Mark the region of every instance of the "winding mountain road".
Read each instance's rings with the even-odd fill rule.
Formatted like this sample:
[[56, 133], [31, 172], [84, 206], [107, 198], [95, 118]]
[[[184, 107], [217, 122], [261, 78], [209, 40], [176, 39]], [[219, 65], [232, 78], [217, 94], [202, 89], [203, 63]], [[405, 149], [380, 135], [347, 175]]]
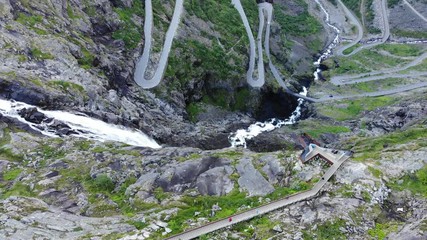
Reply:
[[[261, 68], [263, 72], [262, 76], [264, 76], [264, 67], [260, 68], [260, 64], [264, 65], [263, 64], [262, 53], [262, 43], [261, 38], [262, 34], [265, 24], [265, 20], [267, 17], [267, 24], [266, 31], [264, 39], [264, 44], [265, 52], [269, 61], [269, 67], [280, 86], [284, 88], [287, 93], [299, 98], [301, 98], [311, 102], [313, 102], [315, 99], [296, 93], [290, 90], [286, 85], [284, 81], [281, 77], [279, 72], [272, 62], [271, 60], [269, 42], [273, 8], [272, 4], [265, 2], [258, 4], [259, 12], [259, 18], [258, 45], [258, 56], [259, 60], [258, 67], [259, 76], [260, 74]], [[248, 83], [252, 86], [262, 86], [266, 80], [260, 78], [260, 79], [256, 81], [252, 79], [252, 76], [254, 67], [253, 67], [255, 60], [255, 45], [252, 32], [247, 17], [241, 4], [240, 0], [232, 0], [233, 4], [238, 11], [241, 17], [243, 22], [250, 41], [251, 49], [250, 56], [250, 62], [249, 69], [247, 75]]]
[[[239, 13], [243, 22], [246, 31], [249, 39], [250, 49], [250, 55], [249, 68], [247, 72], [247, 81], [250, 86], [255, 87], [262, 87], [265, 82], [265, 72], [263, 60], [263, 55], [262, 36], [264, 25], [263, 20], [264, 22], [263, 16], [262, 9], [259, 8], [259, 28], [257, 40], [257, 47], [256, 46], [255, 41], [249, 22], [247, 18], [240, 0], [232, 0], [232, 3]], [[256, 47], [258, 50], [258, 62], [257, 66], [258, 74], [258, 79], [254, 79], [253, 76], [255, 67]], [[264, 38], [267, 39], [267, 36]]]
[[417, 15], [423, 20], [426, 22], [427, 22], [427, 18], [425, 17], [412, 6], [407, 0], [403, 0], [404, 3]]
[[169, 55], [172, 45], [173, 40], [180, 22], [180, 20], [183, 10], [183, 6], [184, 0], [176, 0], [175, 5], [173, 16], [169, 27], [166, 33], [165, 40], [158, 65], [151, 79], [147, 79], [145, 75], [149, 62], [150, 55], [152, 42], [152, 35], [153, 19], [152, 4], [151, 0], [145, 0], [145, 15], [144, 30], [145, 42], [142, 56], [137, 63], [135, 72], [134, 77], [137, 84], [143, 88], [147, 89], [152, 88], [158, 85], [162, 79], [166, 68]]
[[[331, 77], [331, 83], [335, 85], [342, 85], [355, 83], [360, 82], [365, 82], [369, 81], [382, 79], [399, 77], [399, 75], [392, 75], [402, 71], [403, 71], [409, 68], [417, 65], [423, 62], [427, 57], [427, 51], [419, 56], [409, 63], [401, 67], [398, 67], [387, 69], [375, 71], [360, 74], [350, 75], [345, 75], [335, 76]], [[405, 75], [400, 74], [400, 77], [405, 77], [418, 76], [423, 73], [415, 73], [411, 74], [403, 74]], [[424, 72], [424, 75], [427, 74], [427, 72]]]
[[338, 96], [325, 97], [317, 98], [312, 98], [314, 102], [318, 103], [320, 102], [324, 102], [340, 100], [351, 99], [355, 99], [363, 97], [374, 97], [390, 95], [410, 91], [421, 88], [427, 87], [427, 82], [421, 82], [417, 83], [398, 86], [392, 89], [376, 91], [374, 92], [368, 92], [360, 94], [349, 94]]
[[230, 226], [243, 221], [246, 221], [255, 217], [278, 209], [291, 204], [308, 199], [314, 197], [318, 194], [321, 189], [332, 176], [345, 161], [350, 157], [350, 153], [344, 153], [339, 156], [335, 162], [326, 172], [318, 182], [314, 185], [312, 189], [280, 199], [259, 207], [254, 208], [244, 212], [231, 216], [232, 222], [227, 218], [212, 222], [200, 227], [192, 229], [168, 238], [166, 239], [173, 240], [183, 240], [192, 239], [200, 236], [217, 230], [223, 228]]
[[336, 55], [346, 55], [342, 53], [346, 50], [358, 44], [363, 37], [363, 27], [359, 20], [358, 19], [346, 6], [341, 0], [337, 0], [339, 4], [340, 4], [346, 15], [347, 15], [351, 22], [353, 22], [357, 29], [357, 35], [356, 39], [351, 42], [351, 43], [341, 47], [336, 50]]
[[[261, 32], [265, 23], [265, 18], [267, 18], [267, 24], [264, 42], [264, 47], [269, 63], [269, 67], [274, 77], [280, 86], [289, 94], [307, 101], [315, 103], [339, 100], [359, 98], [360, 97], [371, 97], [389, 95], [412, 90], [422, 87], [426, 87], [427, 83], [424, 82], [407, 85], [399, 86], [394, 89], [384, 90], [359, 94], [349, 94], [338, 96], [327, 96], [319, 98], [308, 97], [294, 92], [288, 88], [279, 71], [273, 63], [271, 58], [269, 45], [270, 29], [270, 24], [272, 20], [273, 8], [272, 4], [268, 3], [258, 4], [260, 17], [260, 32]], [[427, 57], [427, 52], [415, 59], [410, 63], [402, 67], [388, 70], [361, 74], [358, 76], [350, 76], [352, 82], [344, 83], [346, 76], [338, 76], [331, 82], [336, 85], [350, 84], [363, 81], [370, 81], [393, 77], [391, 74], [393, 73], [407, 69], [420, 63]], [[248, 35], [252, 34], [245, 12], [239, 0], [233, 0], [232, 2], [238, 10], [243, 21]], [[412, 73], [403, 75], [401, 77], [414, 77], [427, 75], [423, 73]], [[386, 30], [384, 39], [388, 38], [389, 34], [389, 30]], [[255, 55], [255, 50], [251, 51], [251, 55]], [[390, 74], [386, 76], [379, 75], [385, 73]], [[383, 0], [383, 4], [387, 2]], [[372, 75], [378, 75], [380, 76], [370, 76]], [[250, 58], [255, 59], [255, 56]], [[252, 72], [251, 69], [248, 74]]]
[[387, 11], [387, 0], [381, 0], [381, 14], [383, 21], [384, 26], [383, 27], [383, 35], [381, 41], [377, 41], [372, 43], [366, 44], [363, 45], [355, 49], [350, 53], [349, 54], [345, 54], [343, 53], [345, 50], [350, 48], [357, 44], [363, 37], [363, 29], [362, 25], [354, 14], [350, 11], [348, 9], [342, 2], [341, 0], [338, 0], [344, 9], [345, 12], [349, 17], [356, 25], [358, 29], [358, 36], [355, 41], [354, 41], [350, 44], [337, 49], [337, 55], [348, 56], [350, 56], [364, 49], [372, 48], [373, 47], [384, 43], [389, 39], [390, 35], [390, 29]]

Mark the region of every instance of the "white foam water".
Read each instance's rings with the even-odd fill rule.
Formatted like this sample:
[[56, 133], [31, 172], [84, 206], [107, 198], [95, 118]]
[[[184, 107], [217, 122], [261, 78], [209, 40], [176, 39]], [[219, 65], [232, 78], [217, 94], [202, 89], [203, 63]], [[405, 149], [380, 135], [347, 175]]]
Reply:
[[[301, 116], [301, 112], [302, 104], [304, 103], [304, 99], [300, 98], [298, 100], [298, 105], [289, 118], [284, 120], [280, 120], [275, 118], [269, 120], [265, 122], [257, 122], [251, 125], [246, 129], [240, 129], [233, 133], [229, 136], [229, 140], [231, 144], [231, 147], [237, 147], [241, 146], [245, 148], [247, 147], [246, 141], [253, 138], [257, 136], [263, 132], [268, 132], [286, 125], [291, 125], [296, 123]], [[303, 91], [299, 93], [305, 97], [308, 91], [304, 86]]]
[[34, 106], [25, 103], [0, 99], [0, 112], [2, 115], [16, 119], [44, 135], [51, 137], [60, 137], [60, 135], [54, 131], [48, 129], [48, 125], [54, 123], [53, 119], [51, 122], [38, 124], [27, 121], [18, 114], [19, 110], [26, 108], [37, 108], [37, 110], [45, 115], [45, 116], [67, 124], [76, 134], [71, 134], [73, 136], [100, 141], [102, 142], [107, 141], [116, 141], [135, 146], [155, 148], [161, 148], [161, 146], [152, 139], [142, 132], [138, 130], [127, 128], [122, 126], [105, 123], [105, 122], [82, 115], [78, 115], [67, 112], [59, 111], [52, 111], [42, 110]]
[[319, 80], [319, 74], [321, 73], [321, 69], [319, 67], [322, 61], [323, 61], [333, 54], [332, 50], [336, 47], [340, 40], [339, 36], [340, 32], [340, 31], [337, 27], [330, 23], [330, 16], [329, 14], [319, 0], [315, 0], [326, 16], [325, 23], [330, 27], [336, 32], [336, 35], [333, 41], [328, 46], [322, 54], [317, 60], [314, 64], [317, 68], [315, 72], [314, 71], [314, 76], [315, 80]]

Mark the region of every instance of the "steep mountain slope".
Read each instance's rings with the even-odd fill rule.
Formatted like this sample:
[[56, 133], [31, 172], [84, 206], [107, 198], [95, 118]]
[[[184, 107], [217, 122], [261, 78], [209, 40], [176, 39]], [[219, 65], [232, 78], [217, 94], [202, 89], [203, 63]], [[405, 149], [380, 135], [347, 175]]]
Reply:
[[[230, 148], [229, 133], [270, 117], [287, 118], [297, 105], [298, 101], [280, 88], [272, 76], [265, 58], [267, 82], [261, 89], [250, 88], [245, 80], [249, 57], [249, 42], [240, 16], [229, 0], [185, 0], [183, 16], [173, 45], [165, 75], [159, 86], [145, 91], [134, 82], [135, 65], [143, 50], [144, 1], [138, 0], [0, 0], [0, 97], [29, 103], [43, 108], [83, 113], [108, 122], [142, 130], [163, 145], [161, 149], [136, 147], [116, 142], [103, 142], [66, 135], [74, 130], [54, 122], [55, 127], [65, 132], [59, 139], [44, 136], [19, 121], [0, 115], [0, 239], [160, 239], [312, 188], [329, 168], [326, 162], [318, 161], [303, 164], [299, 157], [307, 140], [332, 149], [343, 149], [354, 153], [315, 197], [206, 235], [199, 239], [385, 239], [425, 239], [427, 234], [427, 175], [426, 160], [427, 92], [424, 88], [388, 96], [352, 98], [338, 101], [333, 97], [376, 92], [426, 82], [426, 60], [421, 58], [427, 49], [422, 35], [423, 23], [412, 25], [408, 19], [418, 16], [402, 1], [388, 1], [392, 35], [388, 41], [350, 56], [332, 56], [321, 64], [321, 79], [313, 80], [314, 63], [323, 49], [337, 36], [330, 23], [340, 30], [341, 46], [354, 41], [359, 33], [337, 0], [275, 0], [270, 43], [273, 60], [292, 90], [299, 91], [304, 86], [310, 86], [309, 93], [313, 98], [322, 97], [332, 101], [302, 104], [303, 117], [298, 123], [263, 133], [247, 141], [248, 149]], [[346, 6], [362, 19], [365, 38], [348, 51], [367, 45], [370, 38], [382, 36], [380, 0], [346, 1]], [[151, 62], [146, 74], [150, 75], [156, 67], [175, 1], [153, 0], [154, 29]], [[258, 9], [255, 0], [241, 0], [255, 37], [258, 26]], [[49, 118], [32, 108], [18, 113], [28, 121], [51, 122]], [[423, 13], [425, 1], [408, 1]], [[387, 76], [384, 72], [409, 75], [405, 79]], [[362, 78], [369, 75], [375, 80], [357, 83]], [[337, 78], [351, 83], [336, 86]], [[327, 24], [324, 10], [330, 14]], [[405, 16], [400, 24], [397, 16]], [[419, 43], [406, 44], [408, 39]]]
[[[169, 64], [162, 85], [150, 91], [143, 90], [133, 82], [134, 65], [141, 53], [144, 10], [142, 1], [65, 1], [55, 2], [47, 1], [4, 1], [1, 10], [1, 51], [3, 96], [53, 109], [63, 108], [88, 112], [109, 122], [131, 125], [145, 130], [154, 137], [164, 143], [179, 145], [186, 143], [185, 136], [180, 136], [176, 129], [192, 127], [185, 119], [196, 121], [198, 113], [203, 112], [203, 105], [212, 105], [227, 110], [247, 112], [257, 117], [258, 109], [265, 105], [270, 96], [278, 95], [277, 109], [267, 115], [287, 116], [297, 102], [278, 91], [273, 80], [260, 91], [249, 88], [244, 79], [248, 57], [248, 41], [241, 21], [229, 1], [185, 1], [185, 13], [169, 59]], [[319, 51], [325, 43], [321, 34], [321, 25], [307, 13], [307, 4], [302, 1], [279, 1], [277, 11], [278, 20], [273, 29], [273, 53], [281, 63], [285, 75], [305, 75], [311, 71], [311, 55]], [[173, 9], [173, 2], [154, 1], [154, 44], [152, 59], [157, 59]], [[243, 1], [254, 29], [257, 24], [257, 9], [253, 1]], [[289, 15], [298, 16], [298, 20], [289, 25]], [[308, 49], [304, 43], [313, 41], [317, 43]], [[195, 141], [185, 145], [204, 147]], [[170, 131], [179, 137], [170, 139]]]

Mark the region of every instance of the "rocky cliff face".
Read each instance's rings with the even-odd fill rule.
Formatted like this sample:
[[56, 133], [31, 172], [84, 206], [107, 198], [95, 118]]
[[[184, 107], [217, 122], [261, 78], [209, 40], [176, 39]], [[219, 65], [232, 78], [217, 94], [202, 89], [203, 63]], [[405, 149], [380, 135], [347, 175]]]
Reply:
[[[184, 15], [169, 60], [169, 65], [161, 85], [151, 90], [142, 90], [133, 81], [134, 64], [141, 54], [143, 43], [144, 1], [103, 1], [27, 1], [3, 0], [0, 6], [1, 96], [52, 109], [70, 109], [85, 112], [109, 122], [130, 125], [144, 130], [161, 142], [173, 145], [184, 145], [211, 148], [223, 147], [226, 139], [208, 130], [219, 128], [228, 133], [234, 127], [222, 127], [214, 121], [201, 123], [208, 132], [208, 138], [223, 139], [209, 146], [200, 134], [188, 138], [182, 133], [197, 132], [189, 121], [198, 121], [200, 113], [213, 112], [212, 116], [223, 110], [223, 116], [235, 122], [237, 117], [229, 112], [238, 111], [262, 118], [287, 115], [296, 104], [294, 99], [278, 92], [274, 81], [270, 79], [266, 87], [259, 91], [247, 87], [245, 76], [248, 59], [248, 41], [241, 21], [228, 1], [213, 3], [186, 2]], [[311, 56], [324, 46], [320, 24], [306, 12], [308, 7], [303, 1], [278, 1], [277, 21], [273, 26], [272, 52], [279, 62], [285, 75], [297, 74], [304, 75], [311, 71]], [[156, 67], [156, 63], [173, 9], [173, 3], [153, 1], [155, 30], [153, 35], [154, 41], [151, 70]], [[251, 1], [242, 1], [256, 34], [257, 5]], [[281, 104], [267, 113], [261, 113], [257, 110], [271, 103], [270, 97]], [[302, 16], [301, 20], [291, 25], [285, 24], [287, 15]], [[316, 40], [318, 45], [307, 48], [301, 43]], [[299, 30], [307, 19], [312, 21], [312, 26]], [[246, 120], [237, 120], [238, 125], [245, 124]]]

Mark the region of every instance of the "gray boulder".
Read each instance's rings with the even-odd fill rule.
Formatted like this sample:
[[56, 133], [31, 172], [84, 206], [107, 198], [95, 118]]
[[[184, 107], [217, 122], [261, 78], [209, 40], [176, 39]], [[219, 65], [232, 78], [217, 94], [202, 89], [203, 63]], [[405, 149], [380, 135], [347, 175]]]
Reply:
[[136, 196], [141, 199], [144, 199], [149, 197], [150, 196], [150, 192], [154, 189], [154, 186], [155, 182], [159, 175], [160, 174], [152, 172], [142, 175], [137, 181], [137, 182], [129, 186], [126, 190], [125, 194], [128, 196]]
[[196, 187], [196, 181], [199, 175], [213, 168], [224, 166], [229, 164], [229, 160], [217, 158], [218, 157], [207, 157], [200, 160], [192, 160], [167, 168], [163, 173], [156, 182], [158, 186], [162, 187], [165, 191], [172, 192], [182, 192], [186, 189]]
[[197, 179], [197, 187], [200, 194], [205, 195], [212, 195], [219, 196], [224, 195], [232, 191], [234, 186], [234, 182], [230, 180], [229, 176], [233, 173], [233, 169], [229, 166], [225, 166], [223, 167], [217, 167], [209, 170], [201, 174]]
[[282, 179], [285, 174], [285, 170], [284, 169], [280, 163], [278, 158], [270, 155], [262, 159], [266, 162], [262, 170], [267, 176], [268, 177], [268, 181], [272, 184], [276, 184], [277, 183]]
[[238, 183], [240, 187], [248, 191], [249, 196], [264, 196], [274, 191], [274, 187], [264, 178], [258, 170], [256, 170], [251, 161], [251, 159], [247, 158], [243, 158], [236, 167], [237, 170], [240, 176]]

